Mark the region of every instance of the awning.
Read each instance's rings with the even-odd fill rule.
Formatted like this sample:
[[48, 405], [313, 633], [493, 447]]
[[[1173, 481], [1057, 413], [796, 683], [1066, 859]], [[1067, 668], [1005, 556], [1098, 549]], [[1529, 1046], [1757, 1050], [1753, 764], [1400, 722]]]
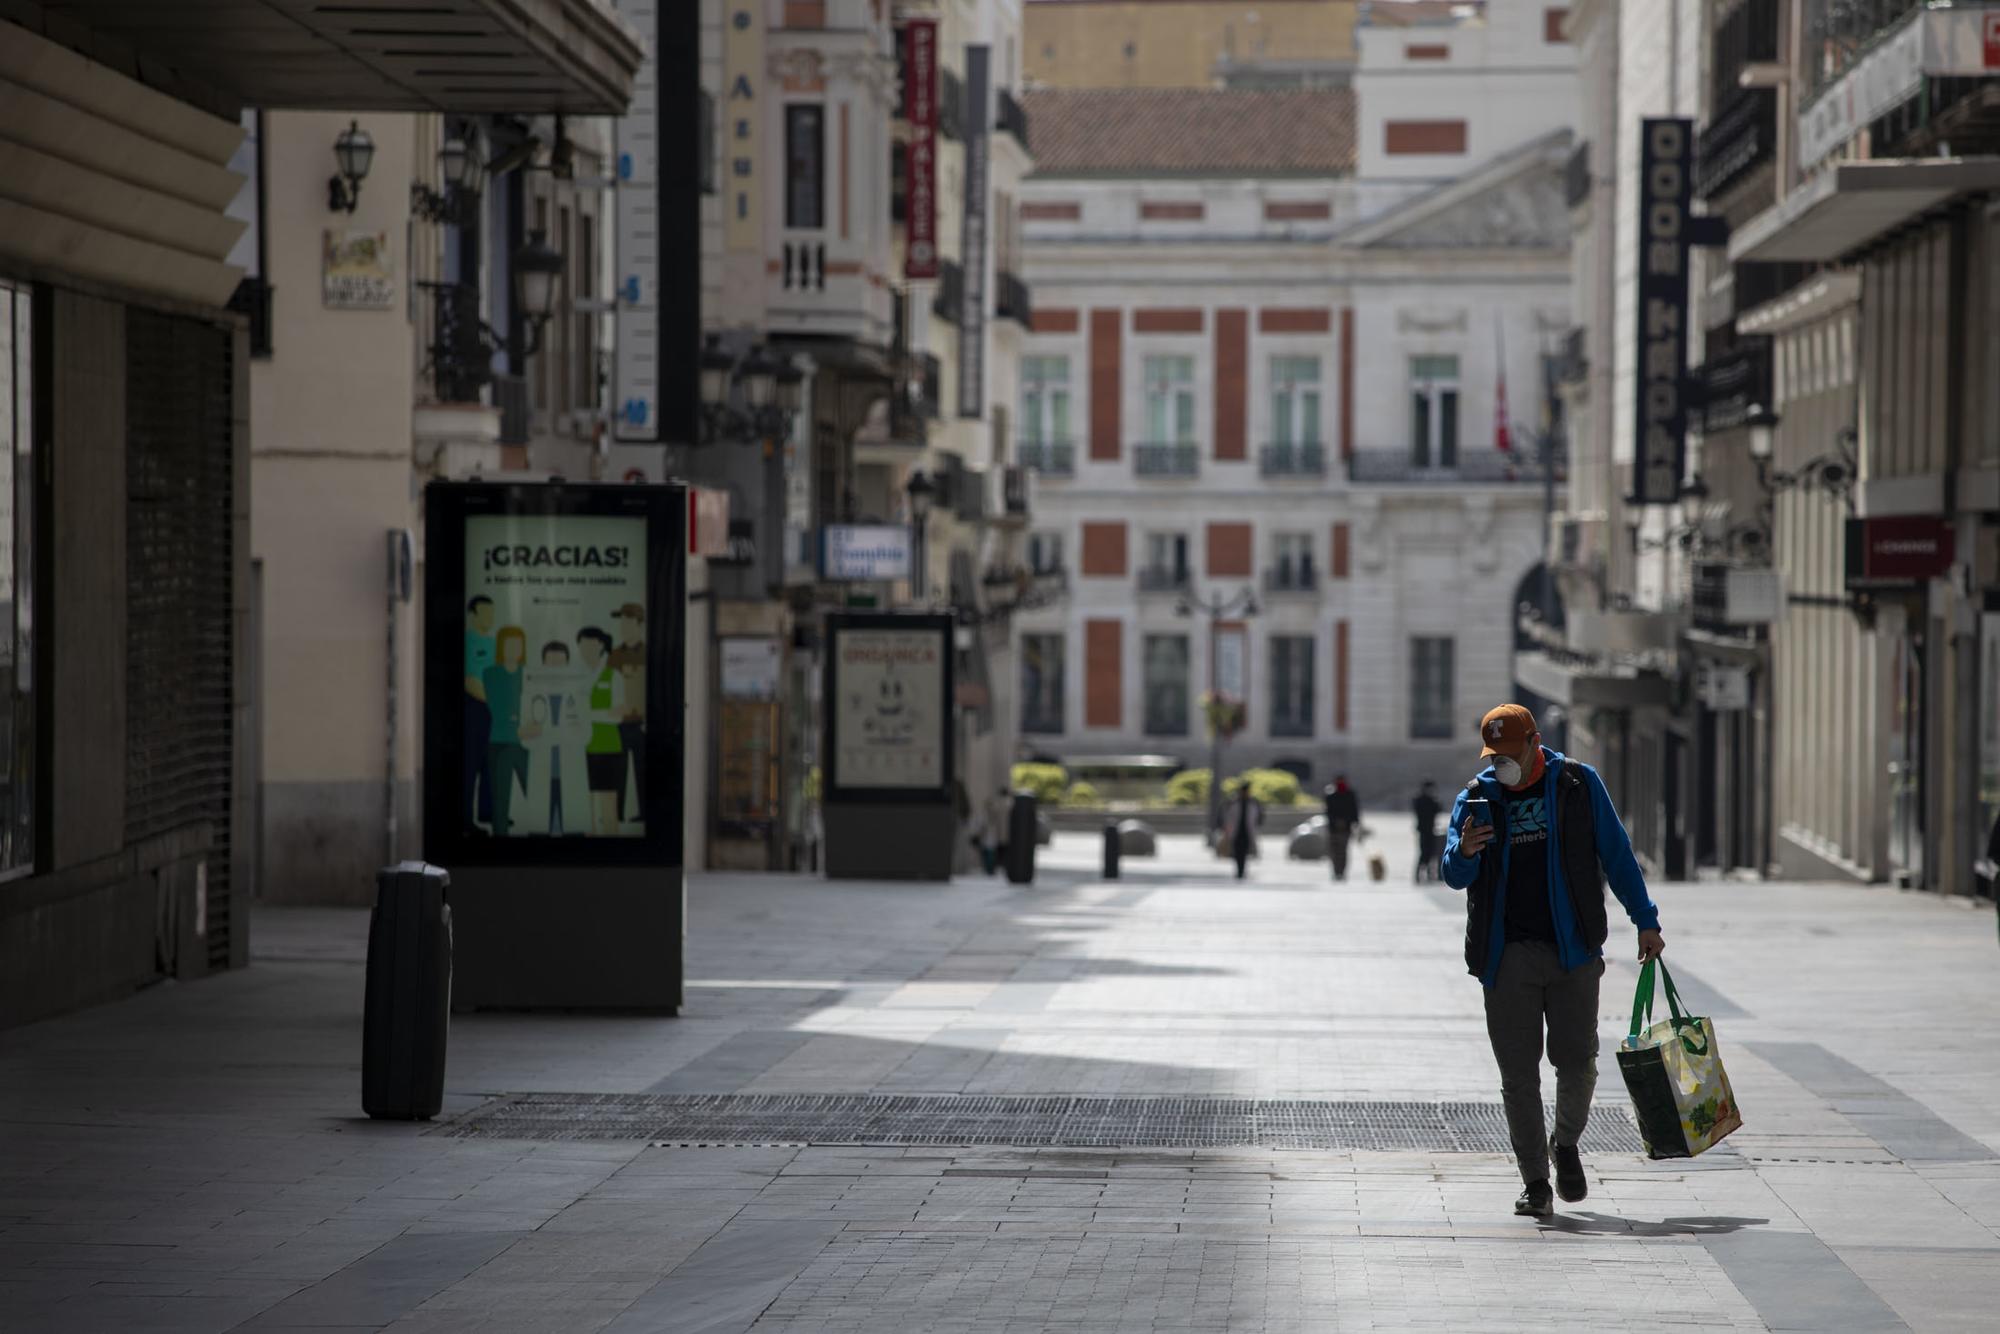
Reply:
[[1727, 251], [1732, 262], [1836, 262], [1852, 254], [1884, 234], [1962, 195], [2000, 190], [2000, 158], [1869, 160], [1828, 167], [1773, 207], [1757, 215], [1735, 231]]
[[626, 111], [643, 54], [640, 34], [618, 17], [609, 0], [209, 0], [197, 4], [134, 3], [130, 0], [30, 0], [23, 23], [96, 59], [117, 51], [133, 54], [147, 81], [233, 119], [228, 102], [268, 109], [613, 115]]
[[1584, 664], [1533, 651], [1516, 654], [1514, 668], [1515, 681], [1523, 688], [1547, 700], [1573, 710], [1592, 708], [1631, 709], [1652, 705], [1665, 706], [1672, 702], [1672, 684], [1657, 672], [1634, 668], [1623, 668], [1601, 663]]

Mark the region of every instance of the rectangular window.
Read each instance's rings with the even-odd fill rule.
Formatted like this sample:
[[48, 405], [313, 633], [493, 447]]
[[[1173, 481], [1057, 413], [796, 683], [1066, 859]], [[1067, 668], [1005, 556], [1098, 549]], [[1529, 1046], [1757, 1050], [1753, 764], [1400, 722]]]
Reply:
[[0, 651], [0, 726], [7, 730], [0, 742], [0, 878], [33, 872], [35, 856], [37, 753], [33, 627], [34, 549], [34, 361], [36, 338], [31, 288], [0, 281], [0, 508]]
[[1453, 735], [1455, 641], [1441, 637], [1412, 637], [1411, 642], [1410, 678], [1411, 682], [1410, 736], [1414, 739], [1450, 739]]
[[1458, 460], [1459, 370], [1456, 355], [1413, 356], [1410, 360], [1411, 409], [1411, 462], [1417, 468], [1455, 468]]
[[1282, 590], [1310, 589], [1316, 586], [1316, 573], [1313, 562], [1311, 535], [1304, 533], [1278, 533], [1274, 539], [1274, 563], [1271, 573], [1273, 587]]
[[1163, 634], [1144, 636], [1144, 730], [1148, 736], [1186, 736], [1189, 731], [1189, 638], [1184, 635]]
[[1146, 442], [1157, 444], [1191, 444], [1195, 442], [1195, 407], [1193, 358], [1189, 356], [1147, 356], [1143, 363], [1148, 436]]
[[1271, 365], [1272, 419], [1272, 442], [1281, 446], [1321, 444], [1321, 413], [1320, 360], [1315, 357], [1284, 356], [1272, 358]]
[[1271, 695], [1269, 732], [1272, 737], [1309, 737], [1313, 735], [1314, 693], [1314, 639], [1308, 636], [1272, 636], [1269, 642]]
[[1190, 579], [1188, 555], [1188, 537], [1184, 534], [1155, 532], [1146, 534], [1146, 560], [1144, 571], [1150, 586], [1161, 588], [1174, 588], [1185, 587]]
[[1022, 637], [1022, 730], [1029, 733], [1060, 734], [1064, 729], [1064, 637], [1060, 634], [1027, 634]]
[[1071, 441], [1069, 370], [1069, 357], [1057, 355], [1034, 355], [1021, 358], [1022, 403], [1021, 408], [1021, 440], [1027, 445], [1064, 444]]
[[1063, 549], [1062, 536], [1058, 531], [1033, 532], [1029, 537], [1027, 550], [1029, 567], [1034, 574], [1053, 574], [1063, 569]]
[[787, 161], [786, 226], [793, 229], [818, 230], [824, 227], [825, 162], [824, 151], [824, 108], [816, 104], [796, 104], [786, 106], [786, 155]]

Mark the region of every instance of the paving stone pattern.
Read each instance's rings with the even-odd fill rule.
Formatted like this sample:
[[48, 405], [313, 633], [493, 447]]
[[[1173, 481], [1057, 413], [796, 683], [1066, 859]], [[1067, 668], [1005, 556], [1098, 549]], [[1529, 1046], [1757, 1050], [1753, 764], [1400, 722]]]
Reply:
[[[0, 1036], [0, 1330], [19, 1331], [353, 1330], [535, 1332], [1466, 1330], [1991, 1330], [2000, 1304], [2000, 992], [1991, 912], [1881, 888], [1739, 883], [1656, 887], [1681, 992], [1712, 1017], [1748, 1124], [1716, 1154], [1652, 1164], [1634, 1151], [1610, 1051], [1623, 1026], [1635, 971], [1619, 946], [1604, 983], [1589, 1198], [1540, 1223], [1510, 1214], [1519, 1178], [1492, 1140], [1497, 1086], [1476, 986], [1458, 961], [1462, 903], [1450, 890], [1409, 886], [1407, 847], [1384, 835], [1391, 879], [1333, 886], [1321, 866], [1262, 861], [1243, 885], [1186, 839], [1100, 883], [1092, 837], [1059, 837], [1033, 886], [838, 884], [789, 877], [695, 876], [690, 889], [689, 1002], [682, 1017], [483, 1014], [454, 1020], [446, 1118], [433, 1127], [368, 1122], [357, 1112], [364, 913], [295, 910], [256, 917], [256, 967]], [[1257, 1141], [1316, 1116], [1308, 1148]], [[1377, 1138], [1402, 1115], [1410, 1142]]]

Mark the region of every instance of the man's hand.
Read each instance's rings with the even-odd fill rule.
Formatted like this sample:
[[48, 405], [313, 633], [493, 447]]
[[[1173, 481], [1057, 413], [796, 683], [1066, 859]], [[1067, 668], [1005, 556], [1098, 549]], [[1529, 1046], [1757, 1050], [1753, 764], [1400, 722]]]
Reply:
[[1639, 943], [1638, 959], [1642, 963], [1661, 956], [1664, 952], [1665, 945], [1662, 933], [1657, 929], [1640, 931], [1638, 939]]
[[1478, 855], [1494, 837], [1495, 831], [1492, 825], [1477, 823], [1468, 815], [1461, 829], [1461, 837], [1457, 852], [1460, 857], [1470, 858]]

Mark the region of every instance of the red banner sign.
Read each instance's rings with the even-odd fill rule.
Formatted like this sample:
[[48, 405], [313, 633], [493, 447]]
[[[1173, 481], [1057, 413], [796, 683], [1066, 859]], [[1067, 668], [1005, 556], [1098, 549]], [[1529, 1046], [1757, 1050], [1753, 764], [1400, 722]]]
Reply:
[[1846, 581], [1849, 588], [1905, 586], [1948, 574], [1955, 555], [1954, 533], [1949, 521], [1929, 515], [1848, 520], [1846, 535]]
[[906, 196], [906, 279], [936, 279], [940, 273], [937, 237], [936, 176], [938, 114], [937, 23], [935, 19], [911, 19], [904, 26], [904, 112], [908, 130]]

